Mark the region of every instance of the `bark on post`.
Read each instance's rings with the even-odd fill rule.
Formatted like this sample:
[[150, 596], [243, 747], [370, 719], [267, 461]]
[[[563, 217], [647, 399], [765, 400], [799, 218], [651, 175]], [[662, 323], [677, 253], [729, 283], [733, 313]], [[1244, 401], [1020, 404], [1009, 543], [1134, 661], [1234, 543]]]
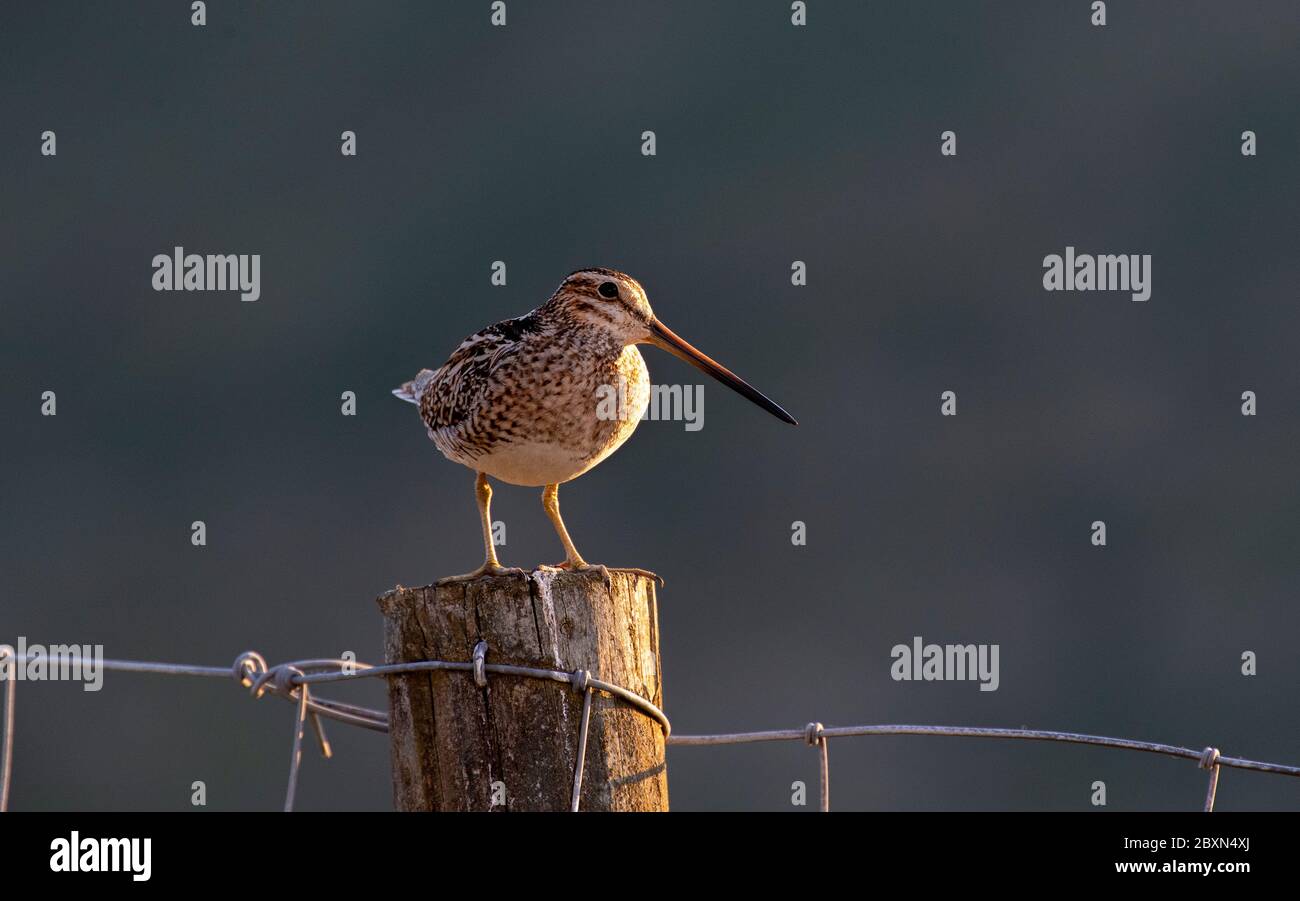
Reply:
[[[525, 576], [501, 576], [439, 586], [393, 589], [377, 599], [385, 618], [386, 663], [426, 660], [471, 661], [477, 641], [486, 640], [488, 664], [511, 664], [570, 672], [582, 668], [663, 708], [655, 580], [635, 573], [612, 572], [609, 586], [600, 573], [535, 572]], [[569, 810], [583, 705], [583, 695], [566, 683], [509, 674], [487, 673], [487, 688], [478, 688], [471, 674], [461, 671], [434, 671], [388, 677], [394, 807], [403, 811]], [[581, 810], [659, 811], [668, 809], [663, 730], [658, 722], [625, 702], [594, 691], [580, 800]]]

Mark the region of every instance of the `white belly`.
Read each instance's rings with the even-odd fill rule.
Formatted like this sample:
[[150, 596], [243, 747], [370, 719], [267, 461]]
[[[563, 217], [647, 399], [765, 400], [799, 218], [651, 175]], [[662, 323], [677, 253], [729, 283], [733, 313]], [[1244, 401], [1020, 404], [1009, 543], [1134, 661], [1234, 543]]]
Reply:
[[[474, 461], [472, 467], [508, 484], [536, 487], [566, 482], [589, 470], [608, 454], [592, 459], [565, 446], [552, 443], [527, 441], [503, 445]], [[616, 448], [610, 447], [610, 454]]]

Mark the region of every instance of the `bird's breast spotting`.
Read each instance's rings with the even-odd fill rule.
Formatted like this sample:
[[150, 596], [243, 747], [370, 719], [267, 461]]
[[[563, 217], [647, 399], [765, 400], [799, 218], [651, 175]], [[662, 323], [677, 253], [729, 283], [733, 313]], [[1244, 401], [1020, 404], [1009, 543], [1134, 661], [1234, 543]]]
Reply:
[[507, 483], [530, 486], [562, 483], [583, 474], [611, 454], [632, 434], [649, 404], [650, 384], [644, 361], [636, 346], [612, 347], [598, 342], [584, 343], [557, 342], [554, 336], [523, 336], [496, 346], [484, 345], [474, 357], [474, 365], [460, 365], [455, 373], [439, 372], [425, 391], [474, 400], [451, 421], [429, 423], [429, 435], [447, 458]]

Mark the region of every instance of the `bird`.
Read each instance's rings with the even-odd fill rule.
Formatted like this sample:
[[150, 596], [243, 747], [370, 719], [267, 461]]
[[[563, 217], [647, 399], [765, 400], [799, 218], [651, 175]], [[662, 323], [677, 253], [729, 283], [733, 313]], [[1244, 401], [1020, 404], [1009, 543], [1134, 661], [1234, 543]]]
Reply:
[[[560, 513], [557, 487], [586, 473], [616, 451], [631, 436], [647, 408], [650, 396], [649, 372], [637, 345], [655, 345], [682, 359], [792, 426], [798, 423], [786, 410], [673, 332], [655, 316], [642, 283], [621, 271], [595, 266], [570, 273], [546, 302], [524, 316], [495, 323], [465, 338], [440, 368], [422, 370], [391, 393], [417, 407], [430, 439], [443, 456], [476, 472], [475, 491], [485, 550], [484, 564], [469, 573], [440, 579], [438, 584], [525, 572], [499, 563], [492, 538], [490, 510], [492, 491], [489, 477], [512, 485], [543, 488], [542, 503], [564, 549], [565, 561], [543, 570], [603, 571], [608, 582], [608, 568], [587, 563], [573, 544]], [[620, 401], [613, 416], [607, 401], [613, 396]]]

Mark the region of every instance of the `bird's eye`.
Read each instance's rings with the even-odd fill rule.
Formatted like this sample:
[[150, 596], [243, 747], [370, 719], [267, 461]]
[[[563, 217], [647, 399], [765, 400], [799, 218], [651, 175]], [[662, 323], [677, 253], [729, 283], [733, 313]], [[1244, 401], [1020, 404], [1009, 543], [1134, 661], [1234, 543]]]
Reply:
[[613, 299], [619, 297], [618, 286], [613, 282], [604, 282], [599, 286], [598, 291], [600, 295], [606, 298]]

